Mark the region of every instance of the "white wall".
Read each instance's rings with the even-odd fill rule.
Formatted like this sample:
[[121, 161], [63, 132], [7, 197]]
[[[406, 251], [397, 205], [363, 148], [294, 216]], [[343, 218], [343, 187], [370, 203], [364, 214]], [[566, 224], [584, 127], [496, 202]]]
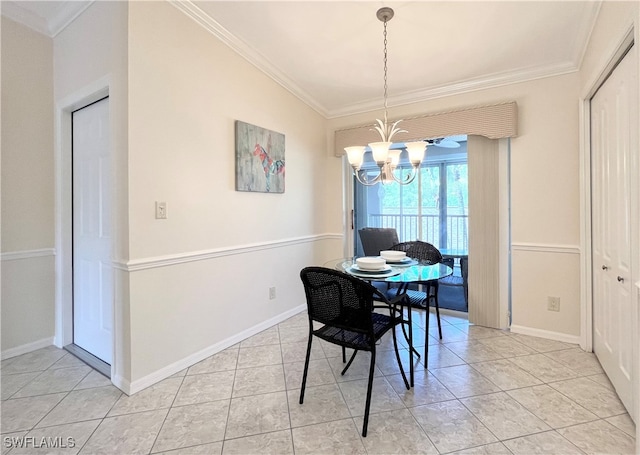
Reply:
[[1, 345], [3, 358], [51, 343], [54, 331], [54, 219], [53, 86], [51, 76], [53, 68], [53, 52], [51, 39], [2, 16], [1, 37], [2, 80], [1, 115], [2, 120], [1, 185], [1, 239], [2, 265]]
[[[579, 146], [577, 105], [579, 78], [577, 72], [568, 74], [441, 98], [390, 109], [389, 115], [393, 120], [423, 114], [441, 112], [479, 105], [515, 100], [518, 105], [518, 137], [511, 139], [512, 269], [512, 322], [525, 332], [559, 338], [577, 342], [580, 328], [579, 209]], [[330, 120], [330, 130], [369, 123], [379, 112]], [[561, 297], [561, 311], [557, 313], [547, 311], [547, 296]], [[329, 154], [334, 154], [330, 144]]]
[[[192, 360], [221, 348], [241, 333], [248, 334], [305, 305], [299, 271], [304, 265], [317, 264], [342, 254], [341, 224], [342, 214], [340, 161], [326, 156], [325, 120], [169, 3], [131, 2], [129, 16], [129, 202], [131, 314], [133, 390], [184, 366], [185, 357]], [[286, 189], [284, 194], [235, 192], [235, 119], [285, 134]], [[154, 201], [167, 201], [168, 220], [154, 219]], [[276, 286], [277, 299], [268, 300], [268, 287]]]

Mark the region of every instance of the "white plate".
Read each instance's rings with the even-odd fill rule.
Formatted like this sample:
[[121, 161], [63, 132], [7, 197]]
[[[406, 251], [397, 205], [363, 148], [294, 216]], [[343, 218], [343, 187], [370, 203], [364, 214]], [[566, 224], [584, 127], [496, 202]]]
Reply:
[[387, 264], [396, 265], [407, 265], [413, 262], [414, 262], [418, 263], [411, 258], [407, 257], [404, 258], [398, 261], [395, 261], [387, 260]]
[[394, 270], [392, 269], [387, 271], [379, 272], [363, 272], [355, 269], [352, 267], [346, 269], [346, 272], [354, 276], [361, 278], [369, 279], [378, 278], [385, 278], [393, 276], [398, 275], [403, 272], [399, 270]]
[[385, 264], [382, 268], [374, 270], [370, 269], [361, 268], [356, 264], [354, 264], [350, 267], [356, 271], [364, 273], [381, 273], [386, 272], [391, 270], [391, 266], [387, 264]]

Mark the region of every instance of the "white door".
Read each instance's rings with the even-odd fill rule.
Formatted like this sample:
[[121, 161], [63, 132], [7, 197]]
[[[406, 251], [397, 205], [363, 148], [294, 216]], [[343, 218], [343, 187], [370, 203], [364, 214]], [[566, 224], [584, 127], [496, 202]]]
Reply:
[[594, 351], [629, 413], [633, 415], [633, 344], [636, 329], [636, 310], [632, 295], [631, 252], [631, 189], [630, 158], [635, 142], [631, 134], [637, 134], [638, 121], [636, 104], [637, 96], [637, 66], [635, 52], [629, 52], [595, 94], [591, 101], [592, 199], [593, 305], [593, 333]]
[[105, 98], [72, 113], [73, 193], [73, 340], [75, 344], [111, 365], [113, 340], [112, 336], [113, 304], [113, 272], [111, 262], [111, 169], [109, 133], [109, 99]]

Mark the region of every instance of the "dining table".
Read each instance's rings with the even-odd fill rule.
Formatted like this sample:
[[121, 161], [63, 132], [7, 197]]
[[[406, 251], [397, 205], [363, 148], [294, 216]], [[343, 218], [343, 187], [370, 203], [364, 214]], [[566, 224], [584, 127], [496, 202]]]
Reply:
[[[422, 263], [415, 259], [409, 257], [397, 262], [391, 262], [387, 261], [384, 270], [376, 271], [361, 270], [357, 265], [356, 257], [333, 259], [325, 262], [324, 267], [335, 269], [370, 282], [384, 282], [389, 284], [389, 289], [395, 291], [395, 295], [405, 294], [410, 285], [421, 285], [453, 274], [453, 268], [441, 263], [429, 264]], [[420, 355], [413, 345], [412, 308], [407, 299], [407, 303], [401, 305], [407, 308], [407, 318], [403, 320], [408, 326], [408, 333], [404, 331], [409, 345], [410, 386], [414, 387], [414, 372], [413, 353]], [[429, 316], [429, 306], [427, 300], [425, 328], [425, 357], [422, 361], [426, 370], [427, 367]]]

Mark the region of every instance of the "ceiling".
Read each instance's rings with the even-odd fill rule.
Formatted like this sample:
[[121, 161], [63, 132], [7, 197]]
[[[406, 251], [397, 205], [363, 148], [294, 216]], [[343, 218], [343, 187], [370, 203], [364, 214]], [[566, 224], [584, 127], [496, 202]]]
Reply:
[[[389, 107], [437, 97], [575, 71], [579, 68], [584, 50], [600, 6], [600, 1], [349, 1], [227, 1], [191, 0], [170, 2], [191, 17], [317, 111], [329, 118], [382, 108], [383, 84], [383, 24], [376, 17], [377, 8], [391, 5], [396, 15], [388, 24], [388, 83]], [[92, 1], [12, 1], [2, 0], [2, 14], [53, 37], [88, 7]]]

